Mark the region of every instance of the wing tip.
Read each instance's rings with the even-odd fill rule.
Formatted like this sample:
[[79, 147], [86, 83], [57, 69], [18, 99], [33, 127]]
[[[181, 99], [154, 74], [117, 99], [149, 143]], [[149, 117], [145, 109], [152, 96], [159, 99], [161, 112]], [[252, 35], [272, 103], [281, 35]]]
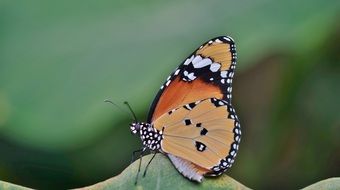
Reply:
[[235, 42], [234, 40], [231, 36], [225, 35], [224, 36], [220, 36], [212, 39], [214, 41], [219, 40], [225, 43], [232, 44], [236, 43]]

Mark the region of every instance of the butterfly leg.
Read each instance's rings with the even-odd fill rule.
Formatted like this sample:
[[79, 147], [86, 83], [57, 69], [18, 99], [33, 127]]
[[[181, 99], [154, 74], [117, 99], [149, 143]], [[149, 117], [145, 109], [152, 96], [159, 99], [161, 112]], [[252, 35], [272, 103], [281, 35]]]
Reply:
[[147, 170], [150, 164], [154, 158], [156, 156], [157, 152], [155, 152], [152, 157], [149, 161], [145, 168], [143, 175], [143, 177], [145, 177]]
[[133, 161], [135, 161], [136, 155], [138, 153], [143, 151], [143, 148], [138, 150], [133, 151], [130, 164], [132, 164]]
[[135, 182], [135, 185], [137, 185], [139, 173], [140, 173], [142, 161], [143, 154], [144, 154], [146, 150], [145, 146], [142, 150], [141, 148], [141, 151], [138, 152], [141, 152], [139, 156], [139, 162], [138, 169]]

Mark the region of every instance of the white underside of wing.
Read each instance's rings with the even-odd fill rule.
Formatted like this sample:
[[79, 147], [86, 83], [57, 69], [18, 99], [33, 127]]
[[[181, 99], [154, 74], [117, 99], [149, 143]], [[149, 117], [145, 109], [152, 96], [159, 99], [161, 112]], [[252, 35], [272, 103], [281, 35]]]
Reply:
[[178, 171], [184, 176], [190, 179], [191, 180], [198, 181], [196, 182], [201, 182], [203, 178], [203, 176], [197, 172], [193, 166], [189, 161], [185, 160], [171, 154], [167, 154], [169, 158]]

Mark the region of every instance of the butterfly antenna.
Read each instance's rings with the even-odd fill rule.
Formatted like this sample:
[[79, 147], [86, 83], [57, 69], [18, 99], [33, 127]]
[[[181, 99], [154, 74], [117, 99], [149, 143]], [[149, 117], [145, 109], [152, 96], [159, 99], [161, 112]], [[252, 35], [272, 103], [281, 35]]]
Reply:
[[[121, 111], [127, 113], [129, 115], [131, 114], [127, 111], [123, 109], [118, 105], [112, 101], [108, 99], [105, 99], [104, 102], [109, 103], [110, 103], [116, 107]], [[134, 119], [133, 117], [132, 119]]]
[[124, 103], [128, 108], [132, 114], [135, 121], [137, 122], [138, 120], [134, 112], [131, 107], [127, 101], [124, 101]]

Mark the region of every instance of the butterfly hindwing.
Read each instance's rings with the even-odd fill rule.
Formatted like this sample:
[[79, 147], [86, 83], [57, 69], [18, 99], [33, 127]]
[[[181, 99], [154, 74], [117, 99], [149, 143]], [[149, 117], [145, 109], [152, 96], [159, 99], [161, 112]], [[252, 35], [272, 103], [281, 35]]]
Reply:
[[188, 162], [192, 164], [191, 167], [187, 164], [187, 168], [194, 168], [192, 166], [196, 167], [195, 171], [214, 174], [218, 175], [226, 169], [230, 167], [236, 154], [240, 137], [240, 134], [235, 133], [235, 129], [239, 126], [237, 117], [233, 108], [227, 101], [215, 98], [209, 98], [203, 100], [185, 104], [169, 112], [164, 114], [152, 123], [153, 127], [163, 131], [163, 138], [161, 146], [162, 151], [177, 157], [176, 159], [178, 163], [184, 163]]
[[187, 58], [182, 63], [167, 79], [165, 83], [162, 86], [151, 106], [148, 118], [148, 122], [151, 122], [159, 117], [163, 114], [175, 108], [180, 105], [182, 105], [211, 97], [213, 97], [226, 100], [227, 102], [231, 102], [232, 80], [236, 63], [236, 51], [234, 42], [232, 38], [226, 36], [222, 36], [210, 40], [202, 45]]

